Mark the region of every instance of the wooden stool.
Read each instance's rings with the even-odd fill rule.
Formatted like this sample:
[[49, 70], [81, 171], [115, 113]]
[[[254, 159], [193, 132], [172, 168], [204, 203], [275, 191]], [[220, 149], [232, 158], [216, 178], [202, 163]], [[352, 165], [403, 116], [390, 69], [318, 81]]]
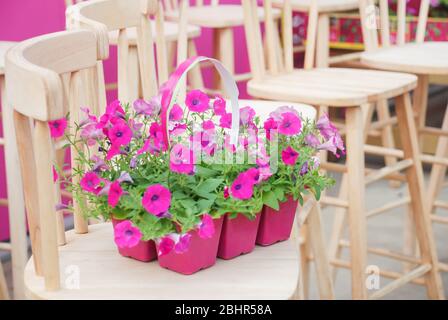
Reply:
[[[8, 199], [0, 199], [0, 206], [7, 206], [9, 214], [10, 236], [10, 243], [0, 243], [0, 250], [7, 250], [11, 251], [11, 256], [13, 277], [14, 297], [18, 299], [24, 299], [24, 285], [22, 276], [28, 256], [28, 251], [25, 216], [25, 208], [22, 189], [20, 171], [18, 163], [18, 159], [12, 115], [12, 110], [7, 104], [5, 89], [4, 66], [6, 51], [16, 44], [15, 42], [0, 42], [0, 92], [2, 111], [0, 114], [2, 119], [4, 137], [0, 139], [0, 145], [4, 146], [6, 170], [6, 176]], [[0, 292], [1, 289], [2, 275], [0, 275]]]
[[[192, 297], [200, 299], [288, 299], [294, 297], [297, 285], [299, 266], [297, 256], [297, 243], [292, 239], [267, 248], [257, 248], [253, 253], [231, 261], [218, 261], [217, 265], [190, 277], [177, 274], [159, 267], [156, 263], [143, 263], [119, 256], [114, 245], [111, 223], [103, 223], [90, 226], [87, 234], [79, 234], [74, 230], [67, 233], [67, 244], [58, 248], [55, 208], [56, 201], [51, 166], [55, 161], [55, 144], [50, 136], [48, 121], [63, 118], [67, 111], [65, 106], [69, 104], [72, 118], [78, 119], [77, 105], [98, 105], [98, 94], [90, 88], [96, 83], [98, 40], [93, 32], [80, 30], [47, 35], [25, 41], [17, 46], [8, 53], [6, 65], [7, 89], [9, 100], [14, 107], [14, 115], [20, 159], [33, 251], [33, 257], [27, 265], [24, 276], [29, 298], [43, 299], [167, 299], [188, 299]], [[310, 107], [302, 106], [299, 111], [311, 115], [316, 113]], [[145, 21], [147, 11], [144, 10], [141, 21]], [[40, 147], [31, 148], [29, 144]]]
[[[195, 6], [188, 7], [188, 23], [203, 28], [210, 28], [213, 32], [214, 46], [214, 52], [213, 57], [221, 61], [232, 74], [237, 82], [246, 81], [251, 78], [251, 73], [235, 74], [235, 50], [233, 32], [234, 27], [243, 26], [244, 22], [243, 10], [241, 5], [235, 5], [219, 4], [219, 0], [211, 0], [211, 5], [203, 5], [203, 0], [197, 0]], [[166, 17], [170, 20], [177, 21], [179, 16], [178, 9], [178, 0], [163, 0], [166, 11]], [[275, 9], [274, 14], [276, 21], [280, 16], [280, 11]], [[216, 83], [215, 88], [217, 89], [222, 88], [221, 83]], [[258, 9], [258, 13], [261, 15], [262, 11]]]
[[[301, 224], [307, 224], [312, 228], [314, 237], [310, 242], [313, 246], [313, 251], [317, 261], [316, 266], [318, 270], [320, 294], [322, 298], [329, 299], [334, 298], [333, 288], [326, 258], [326, 251], [321, 229], [319, 212], [313, 212], [310, 216], [310, 220], [303, 218]], [[110, 0], [102, 3], [108, 3], [109, 7], [99, 7], [97, 3], [92, 3], [74, 6], [73, 11], [74, 22], [79, 21], [87, 21], [79, 26], [95, 30], [95, 34], [99, 35], [98, 40], [103, 39], [106, 35], [100, 30], [114, 30], [111, 25], [102, 25], [108, 22], [100, 19], [101, 13], [107, 10], [110, 17], [123, 13], [117, 9], [116, 0]], [[163, 42], [156, 41], [157, 62], [150, 50], [145, 51], [145, 65], [140, 65], [140, 74], [150, 76], [148, 77], [156, 83], [145, 82], [143, 88], [143, 96], [148, 99], [157, 93], [159, 85], [165, 81], [159, 76], [167, 74], [166, 68], [166, 56], [164, 52]], [[241, 105], [248, 105], [253, 107], [259, 112], [268, 114], [279, 106], [286, 104], [302, 109], [310, 108], [300, 104], [251, 100], [240, 100]], [[183, 61], [186, 57], [187, 50], [185, 48], [186, 44], [185, 33], [181, 33], [177, 41], [180, 45], [177, 53], [178, 61]], [[128, 11], [128, 16], [142, 15], [138, 5], [138, 0], [127, 1]], [[157, 29], [154, 35], [149, 36], [150, 30], [144, 39], [150, 41], [154, 38], [159, 39]], [[185, 1], [182, 12], [180, 25], [186, 24], [185, 13]], [[147, 28], [147, 23], [143, 20], [141, 20], [142, 25], [135, 27], [140, 28]], [[137, 46], [145, 46], [143, 39], [137, 41]], [[197, 89], [197, 83], [191, 80], [191, 86]], [[124, 69], [122, 74], [125, 78], [130, 76], [125, 73], [127, 69]], [[160, 21], [159, 29], [163, 28], [163, 21]], [[118, 60], [120, 70], [123, 60]], [[121, 26], [129, 28], [125, 21]], [[141, 68], [148, 68], [147, 73]], [[155, 81], [158, 74], [160, 81]], [[150, 2], [154, 6], [156, 2]], [[83, 14], [88, 11], [88, 15]], [[135, 7], [132, 3], [136, 3]], [[160, 10], [157, 14], [161, 14]], [[90, 20], [90, 24], [86, 22]], [[305, 217], [309, 215], [304, 214]]]
[[[330, 29], [330, 22], [329, 15], [336, 13], [340, 13], [350, 11], [357, 10], [359, 6], [359, 0], [317, 0], [318, 12], [317, 40], [316, 57], [316, 66], [321, 67], [328, 67], [329, 64], [336, 63], [340, 63], [353, 60], [359, 58], [360, 53], [354, 53], [338, 55], [333, 57], [330, 56], [330, 37], [329, 33]], [[308, 13], [312, 2], [311, 0], [291, 0], [292, 12], [301, 12]], [[272, 0], [274, 6], [280, 9], [283, 5], [283, 0]]]
[[[427, 191], [427, 209], [429, 213], [433, 213], [436, 208], [448, 208], [448, 203], [436, 199], [442, 188], [448, 164], [447, 156], [448, 152], [448, 111], [446, 111], [441, 129], [428, 127], [425, 125], [428, 95], [429, 77], [433, 75], [448, 75], [448, 43], [440, 42], [424, 42], [427, 18], [429, 10], [429, 0], [422, 0], [420, 9], [415, 43], [406, 43], [405, 39], [406, 33], [406, 1], [398, 0], [398, 23], [397, 44], [390, 43], [389, 12], [387, 1], [380, 1], [380, 26], [381, 48], [377, 33], [376, 26], [367, 26], [367, 22], [370, 18], [367, 12], [376, 12], [367, 10], [368, 6], [375, 7], [372, 1], [362, 0], [360, 8], [366, 51], [361, 57], [361, 63], [367, 67], [392, 71], [412, 73], [418, 75], [418, 85], [414, 93], [414, 108], [416, 116], [417, 130], [419, 134], [421, 144], [423, 135], [427, 134], [439, 136], [436, 152], [434, 156], [422, 154], [420, 158], [422, 162], [432, 164], [432, 170]], [[379, 102], [379, 121], [371, 125], [378, 127], [383, 123], [389, 131], [389, 137], [393, 140], [391, 128], [397, 122], [397, 117], [390, 118], [388, 107], [386, 99]], [[365, 152], [383, 156], [390, 160], [389, 164], [395, 164], [402, 154], [387, 148], [368, 147]], [[333, 233], [333, 246], [330, 250], [330, 257], [335, 258], [340, 254], [339, 239], [342, 233], [342, 224], [338, 222]], [[405, 236], [406, 241], [404, 251], [407, 255], [416, 253], [415, 239], [412, 235], [412, 225]], [[395, 202], [393, 206], [387, 206], [381, 211], [377, 211], [375, 215], [397, 207], [409, 204], [410, 198]], [[430, 219], [435, 222], [448, 223], [448, 219], [432, 214]], [[440, 270], [448, 271], [448, 264], [440, 263]], [[408, 259], [404, 261], [408, 267], [414, 264]], [[338, 216], [344, 215], [344, 212], [339, 212]], [[335, 218], [339, 222], [344, 218]]]
[[[306, 55], [312, 56], [306, 59], [305, 70], [293, 69], [293, 59], [291, 21], [291, 6], [289, 0], [285, 1], [282, 24], [283, 54], [280, 60], [276, 53], [272, 36], [276, 31], [273, 27], [270, 1], [264, 1], [267, 44], [271, 48], [268, 52], [269, 68], [268, 70], [262, 53], [263, 47], [260, 33], [258, 16], [253, 14], [257, 5], [256, 0], [243, 0], [246, 19], [246, 37], [248, 44], [251, 68], [255, 78], [248, 83], [248, 92], [252, 95], [267, 99], [278, 99], [334, 107], [346, 107], [346, 137], [347, 159], [346, 166], [328, 164], [327, 169], [331, 166], [347, 173], [348, 199], [324, 197], [320, 202], [347, 208], [349, 221], [350, 233], [351, 262], [331, 261], [337, 265], [352, 268], [352, 295], [354, 299], [363, 299], [368, 297], [365, 285], [367, 266], [367, 251], [366, 222], [364, 196], [364, 185], [381, 178], [392, 175], [401, 170], [406, 170], [405, 178], [408, 182], [419, 244], [422, 252], [422, 257], [418, 262], [418, 267], [410, 273], [403, 275], [371, 296], [373, 298], [381, 297], [397, 287], [423, 276], [429, 297], [436, 299], [443, 298], [443, 290], [440, 276], [438, 272], [438, 261], [431, 227], [423, 199], [424, 181], [409, 93], [417, 85], [417, 78], [412, 75], [397, 73], [365, 70], [329, 68], [313, 68], [315, 41], [318, 10], [315, 2], [311, 7], [307, 46], [314, 50], [307, 50]], [[397, 106], [397, 115], [403, 147], [404, 160], [391, 167], [366, 173], [364, 167], [364, 129], [371, 114], [371, 105], [380, 99], [395, 98]]]

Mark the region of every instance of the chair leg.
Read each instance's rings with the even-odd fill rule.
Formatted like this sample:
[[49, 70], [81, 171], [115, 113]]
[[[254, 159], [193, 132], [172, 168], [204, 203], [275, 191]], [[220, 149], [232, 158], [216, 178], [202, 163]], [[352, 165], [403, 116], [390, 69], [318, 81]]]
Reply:
[[[429, 78], [427, 75], [419, 75], [418, 80], [418, 84], [414, 92], [413, 100], [413, 104], [416, 115], [416, 123], [417, 135], [419, 131], [425, 126], [426, 119], [427, 105], [428, 100]], [[423, 135], [420, 135], [419, 140], [419, 145], [423, 153], [424, 152], [423, 147]]]
[[367, 253], [367, 245], [365, 205], [364, 164], [364, 153], [363, 148], [364, 144], [363, 125], [363, 116], [361, 108], [347, 108], [346, 113], [346, 131], [347, 163], [348, 170], [347, 173], [347, 179], [349, 188], [348, 197], [349, 206], [348, 210], [351, 250], [351, 257], [352, 295], [353, 299], [366, 299], [367, 295], [365, 283], [366, 277]]
[[[214, 56], [223, 63], [223, 64], [228, 70], [232, 74], [234, 74], [234, 52], [233, 29], [231, 28], [223, 28], [221, 29], [217, 29], [215, 33], [215, 49], [216, 51]], [[220, 77], [217, 77], [215, 83], [216, 89], [223, 89], [223, 85], [221, 81]]]
[[[381, 134], [382, 146], [389, 148], [394, 148], [395, 146], [392, 127], [391, 125], [387, 125], [381, 130]], [[379, 100], [377, 104], [377, 112], [379, 121], [386, 121], [390, 119], [390, 114], [388, 105], [387, 100]], [[386, 166], [390, 166], [395, 164], [398, 159], [390, 156], [386, 156], [384, 158]], [[388, 184], [392, 187], [397, 188], [401, 185], [399, 181], [395, 181], [391, 180]]]
[[417, 133], [409, 93], [407, 93], [396, 98], [396, 109], [404, 155], [405, 159], [413, 159], [413, 165], [406, 170], [406, 174], [411, 202], [417, 237], [421, 254], [421, 259], [423, 263], [431, 266], [431, 268], [425, 276], [425, 282], [427, 289], [428, 297], [432, 299], [443, 299], [444, 295], [441, 279], [439, 272], [437, 252], [431, 223], [424, 197], [424, 179], [417, 137]]
[[[200, 65], [199, 65], [195, 67], [194, 67], [189, 74], [191, 87], [195, 89], [203, 89], [204, 87], [203, 79]], [[198, 55], [196, 45], [194, 39], [189, 39], [188, 42], [188, 57], [193, 57]]]
[[[434, 204], [443, 186], [443, 185], [447, 171], [447, 167], [443, 165], [434, 164], [431, 171], [428, 189], [428, 213], [433, 214], [435, 209]], [[435, 156], [438, 157], [448, 157], [448, 136], [440, 136], [438, 140]], [[445, 114], [442, 126], [442, 130], [448, 130], [448, 108], [445, 112]]]
[[335, 299], [333, 283], [330, 270], [330, 266], [325, 243], [324, 235], [322, 231], [321, 216], [321, 209], [319, 204], [316, 204], [308, 216], [308, 223], [309, 237], [313, 253], [316, 270], [320, 299], [330, 300]]
[[1, 260], [0, 263], [0, 300], [8, 300], [10, 299], [7, 285], [6, 280], [4, 274], [3, 266]]
[[300, 292], [304, 300], [307, 300], [309, 296], [309, 281], [310, 275], [309, 277], [310, 270], [309, 272], [310, 266], [309, 255], [310, 251], [309, 244], [309, 231], [308, 226], [309, 225], [305, 224], [301, 227], [300, 232], [301, 236], [304, 241], [300, 245], [300, 262], [301, 266], [300, 275], [300, 279], [301, 285]]
[[5, 143], [4, 147], [7, 182], [8, 206], [9, 217], [10, 237], [11, 245], [12, 249], [11, 253], [14, 296], [17, 299], [25, 299], [25, 291], [23, 278], [23, 274], [28, 258], [28, 249], [25, 213], [25, 201], [23, 195], [22, 181], [20, 169], [14, 124], [13, 111], [11, 107], [7, 104], [4, 77], [0, 77], [0, 90], [2, 110], [2, 118]]
[[330, 27], [328, 14], [319, 14], [318, 21], [318, 25], [316, 51], [316, 66], [319, 68], [324, 68], [328, 67], [329, 63], [329, 57], [330, 53], [329, 46], [329, 31]]

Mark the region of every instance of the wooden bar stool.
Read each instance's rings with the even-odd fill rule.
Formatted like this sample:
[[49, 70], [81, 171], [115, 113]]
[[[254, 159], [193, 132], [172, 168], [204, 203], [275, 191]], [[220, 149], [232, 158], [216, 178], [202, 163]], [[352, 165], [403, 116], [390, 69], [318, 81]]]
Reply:
[[[203, 28], [208, 28], [212, 30], [214, 42], [214, 52], [213, 57], [221, 61], [234, 76], [237, 82], [246, 81], [251, 78], [251, 73], [235, 74], [235, 49], [233, 31], [235, 27], [243, 26], [244, 22], [243, 10], [241, 5], [225, 4], [219, 4], [219, 0], [211, 0], [209, 5], [204, 5], [204, 0], [197, 0], [194, 6], [188, 7], [188, 23]], [[166, 11], [166, 17], [170, 20], [177, 21], [179, 16], [179, 0], [163, 0]], [[280, 11], [276, 9], [273, 14], [277, 20], [280, 16]], [[222, 88], [221, 84], [215, 83], [215, 88]], [[258, 14], [262, 14], [262, 10], [258, 10]]]
[[[448, 223], [448, 219], [433, 214], [437, 208], [448, 208], [448, 203], [436, 200], [443, 185], [448, 164], [447, 156], [448, 152], [448, 111], [445, 111], [444, 121], [441, 128], [426, 127], [426, 120], [429, 80], [429, 76], [448, 76], [448, 42], [425, 42], [426, 26], [430, 3], [430, 0], [421, 0], [415, 42], [406, 43], [406, 1], [398, 0], [397, 15], [397, 32], [396, 43], [392, 43], [391, 38], [388, 1], [379, 1], [379, 26], [367, 24], [372, 17], [367, 15], [376, 11], [372, 11], [367, 8], [375, 8], [374, 3], [368, 0], [361, 0], [360, 5], [360, 13], [363, 20], [363, 32], [366, 50], [361, 57], [361, 63], [368, 67], [377, 69], [412, 73], [418, 75], [418, 85], [414, 93], [414, 108], [421, 149], [424, 135], [434, 135], [439, 137], [434, 156], [422, 153], [421, 162], [432, 164], [432, 171], [429, 180], [426, 203], [433, 222]], [[415, 249], [415, 242], [407, 240], [405, 252], [412, 253]], [[440, 269], [448, 272], [448, 264], [441, 264]], [[389, 125], [391, 126], [396, 123], [396, 118], [392, 118]], [[389, 150], [381, 150], [385, 154]], [[380, 28], [379, 35], [376, 29]], [[411, 238], [408, 234], [407, 239]]]
[[[131, 76], [128, 80], [126, 90], [124, 84], [120, 86], [116, 83], [111, 83], [106, 85], [106, 90], [114, 90], [120, 87], [119, 95], [128, 100], [134, 100], [141, 97], [141, 89], [139, 86], [139, 75], [138, 70], [139, 66], [137, 44], [137, 29], [134, 27], [129, 27], [120, 34], [117, 29], [109, 31], [109, 38], [110, 44], [118, 46], [118, 57], [127, 61], [122, 63], [126, 65], [127, 71]], [[179, 23], [166, 21], [164, 24], [163, 37], [167, 45], [169, 59], [167, 59], [168, 66], [168, 70], [171, 71], [175, 65], [174, 60], [177, 43], [177, 39], [179, 32]], [[188, 42], [189, 56], [193, 56], [197, 55], [196, 45], [194, 39], [200, 36], [201, 32], [200, 28], [189, 24], [184, 26]], [[70, 29], [71, 6], [78, 3], [84, 2], [86, 0], [66, 0], [67, 14], [67, 28]], [[191, 76], [201, 88], [203, 87], [202, 76], [197, 72]], [[157, 29], [157, 22], [153, 19], [151, 19], [151, 28]], [[124, 71], [120, 68], [118, 78], [122, 78], [121, 73]], [[123, 96], [125, 94], [128, 96]]]
[[[0, 115], [2, 119], [3, 131], [4, 138], [0, 138], [0, 146], [2, 146], [5, 153], [6, 176], [8, 199], [0, 199], [0, 206], [4, 206], [8, 208], [9, 215], [10, 243], [0, 243], [0, 250], [7, 250], [11, 252], [12, 272], [13, 277], [14, 297], [18, 299], [24, 299], [24, 285], [22, 276], [28, 257], [28, 251], [25, 216], [25, 210], [17, 152], [14, 129], [12, 118], [12, 110], [7, 104], [5, 88], [4, 68], [6, 51], [17, 43], [0, 41], [0, 89], [1, 105], [2, 109]], [[2, 285], [2, 272], [0, 272], [0, 292]], [[7, 290], [4, 295], [6, 298]]]
[[[359, 0], [317, 0], [318, 12], [317, 42], [316, 55], [316, 65], [319, 67], [328, 67], [329, 64], [334, 63], [340, 63], [356, 59], [359, 57], [359, 53], [338, 55], [334, 57], [330, 57], [330, 38], [329, 40], [330, 22], [329, 15], [335, 13], [341, 13], [349, 11], [357, 10], [359, 6]], [[292, 12], [298, 12], [309, 13], [312, 0], [291, 0]], [[283, 4], [284, 0], [272, 0], [275, 7], [281, 8]]]
[[[77, 104], [98, 103], [98, 94], [89, 88], [95, 81], [98, 54], [97, 39], [91, 31], [79, 30], [62, 32], [38, 37], [21, 43], [8, 53], [6, 64], [7, 90], [10, 103], [14, 106], [14, 114], [27, 209], [32, 242], [33, 256], [26, 268], [24, 276], [28, 297], [38, 299], [187, 299], [195, 298], [201, 299], [288, 299], [295, 296], [299, 269], [296, 242], [292, 239], [268, 248], [257, 248], [253, 253], [231, 261], [220, 261], [212, 268], [200, 272], [193, 277], [184, 276], [161, 268], [155, 263], [147, 264], [123, 258], [117, 254], [114, 245], [111, 223], [102, 223], [89, 226], [88, 234], [79, 234], [74, 231], [67, 232], [67, 244], [58, 247], [55, 208], [56, 201], [51, 166], [55, 161], [55, 144], [50, 135], [48, 122], [66, 116], [66, 105], [70, 105], [71, 117], [76, 117]], [[303, 106], [302, 111], [306, 114], [315, 114], [312, 108]]]
[[[330, 299], [334, 297], [333, 286], [328, 267], [328, 261], [326, 252], [325, 243], [320, 223], [320, 215], [318, 211], [314, 211], [309, 215], [305, 212], [300, 220], [299, 224], [304, 224], [310, 227], [313, 232], [313, 239], [310, 241], [316, 261], [316, 266], [319, 278], [318, 285], [321, 298]], [[95, 31], [99, 41], [99, 46], [107, 47], [101, 41], [104, 37], [104, 30], [112, 30], [112, 26], [107, 24], [108, 22], [101, 18], [101, 13], [107, 11], [110, 17], [121, 14], [116, 0], [108, 0], [100, 4], [93, 2], [86, 4], [74, 6], [72, 18], [75, 24]], [[166, 56], [164, 53], [165, 47], [159, 47], [160, 42], [156, 42], [157, 62], [150, 50], [144, 51], [145, 61], [148, 63], [140, 66], [140, 72], [149, 76], [155, 83], [147, 82], [143, 89], [144, 97], [149, 98], [156, 94], [160, 84], [165, 81], [155, 81], [156, 75], [166, 74]], [[286, 102], [280, 102], [249, 100], [240, 100], [242, 106], [251, 106], [259, 112], [267, 115], [281, 105], [289, 105], [301, 110], [308, 109], [311, 107], [301, 104]], [[187, 50], [185, 49], [186, 41], [185, 33], [179, 35], [177, 42], [181, 44], [177, 51], [178, 61], [182, 61], [186, 58]], [[141, 15], [140, 8], [137, 4], [134, 7], [133, 2], [138, 4], [139, 0], [127, 0], [126, 3], [128, 7], [129, 16], [134, 15]], [[146, 41], [153, 41], [150, 39], [158, 38], [157, 34], [160, 29], [156, 29], [152, 37], [146, 36]], [[155, 8], [158, 1], [153, 1], [149, 3]], [[182, 23], [186, 24], [186, 19], [181, 16]], [[122, 28], [129, 27], [123, 21]], [[148, 25], [141, 19], [144, 28]], [[192, 81], [191, 85], [195, 88], [197, 84]], [[143, 45], [143, 39], [141, 39], [138, 45]], [[107, 2], [108, 4], [107, 10], [103, 5]], [[119, 60], [118, 68], [121, 68], [120, 64], [123, 60]], [[142, 68], [148, 68], [147, 72], [142, 71]], [[130, 77], [124, 73], [124, 77]], [[135, 21], [134, 17], [131, 21]], [[309, 219], [304, 218], [309, 216]]]
[[[433, 299], [443, 299], [443, 290], [440, 275], [438, 271], [438, 260], [431, 226], [423, 197], [424, 184], [416, 132], [409, 93], [417, 85], [417, 77], [407, 74], [366, 70], [335, 68], [313, 68], [316, 31], [318, 10], [316, 3], [311, 4], [308, 45], [312, 50], [307, 50], [306, 55], [310, 55], [303, 70], [293, 68], [293, 57], [291, 23], [291, 6], [289, 0], [285, 1], [283, 12], [282, 30], [283, 48], [282, 65], [276, 64], [277, 59], [273, 48], [272, 34], [277, 31], [272, 26], [271, 1], [264, 0], [267, 43], [271, 48], [268, 56], [270, 69], [266, 68], [258, 16], [253, 14], [257, 5], [256, 0], [244, 0], [246, 35], [248, 43], [250, 61], [254, 78], [248, 82], [248, 91], [251, 95], [267, 99], [278, 99], [334, 107], [345, 107], [346, 115], [345, 121], [347, 158], [346, 165], [331, 165], [346, 173], [349, 190], [347, 199], [325, 197], [320, 202], [347, 208], [350, 232], [351, 261], [331, 261], [337, 266], [350, 268], [352, 276], [352, 295], [354, 299], [367, 299], [366, 279], [367, 265], [367, 231], [364, 195], [364, 185], [393, 174], [405, 169], [405, 178], [408, 182], [419, 244], [423, 255], [418, 261], [416, 269], [406, 274], [399, 274], [395, 280], [370, 296], [372, 298], [379, 298], [402, 285], [422, 277], [429, 297]], [[399, 162], [394, 166], [366, 173], [364, 166], [364, 143], [365, 129], [372, 109], [370, 105], [376, 103], [380, 99], [394, 98], [397, 106], [397, 115], [403, 147], [404, 160]]]

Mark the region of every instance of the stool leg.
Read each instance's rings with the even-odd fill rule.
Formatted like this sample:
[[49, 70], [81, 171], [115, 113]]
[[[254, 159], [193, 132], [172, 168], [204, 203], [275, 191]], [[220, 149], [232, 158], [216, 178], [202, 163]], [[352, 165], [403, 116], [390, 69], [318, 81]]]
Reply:
[[[434, 164], [431, 171], [428, 190], [428, 213], [433, 214], [435, 209], [434, 204], [442, 188], [445, 177], [447, 171], [447, 167], [443, 165]], [[448, 136], [440, 136], [438, 140], [435, 156], [438, 157], [448, 157]], [[448, 130], [448, 108], [445, 112], [445, 114], [442, 126], [442, 130]]]
[[[226, 67], [231, 74], [234, 74], [234, 51], [233, 32], [233, 28], [224, 28], [220, 29], [217, 29], [215, 35], [215, 57], [222, 62], [225, 67]], [[215, 82], [216, 86], [216, 89], [223, 89], [223, 85], [219, 77], [217, 77]]]
[[6, 280], [4, 274], [3, 266], [1, 260], [0, 263], [0, 300], [8, 300], [10, 299], [7, 285]]
[[[202, 76], [201, 67], [202, 66], [198, 65], [197, 66], [193, 68], [189, 74], [190, 82], [191, 85], [193, 89], [203, 89], [204, 85]], [[193, 57], [198, 55], [196, 45], [194, 39], [189, 39], [188, 42], [188, 57]]]
[[322, 232], [321, 215], [321, 209], [319, 204], [317, 203], [309, 214], [308, 219], [309, 237], [313, 253], [319, 289], [320, 298], [325, 300], [334, 299], [334, 289], [330, 269], [330, 264], [328, 259], [324, 236]]
[[309, 237], [309, 231], [308, 226], [309, 225], [305, 224], [301, 227], [300, 232], [301, 236], [304, 240], [300, 245], [300, 258], [301, 268], [300, 272], [301, 282], [301, 293], [303, 296], [303, 300], [307, 300], [309, 296], [309, 273], [310, 265], [309, 256], [310, 252]]
[[4, 77], [0, 77], [0, 93], [1, 97], [3, 129], [5, 144], [4, 148], [7, 182], [8, 206], [10, 230], [12, 272], [13, 276], [14, 297], [17, 299], [25, 299], [25, 291], [23, 278], [23, 274], [28, 258], [28, 250], [26, 226], [25, 211], [25, 201], [23, 195], [22, 181], [17, 147], [12, 108], [7, 105]]
[[419, 130], [425, 126], [426, 119], [427, 105], [428, 99], [429, 77], [426, 75], [419, 75], [418, 80], [418, 84], [414, 92], [413, 100], [413, 104], [416, 115], [417, 133], [419, 136], [419, 145], [422, 152], [424, 152], [423, 147], [423, 135], [419, 135]]
[[438, 266], [438, 260], [431, 222], [430, 218], [424, 198], [424, 179], [417, 137], [417, 134], [409, 93], [407, 93], [396, 98], [396, 109], [404, 155], [405, 159], [413, 159], [413, 165], [406, 170], [406, 174], [411, 202], [417, 237], [421, 254], [421, 259], [424, 264], [429, 264], [432, 268], [425, 276], [425, 281], [427, 289], [428, 297], [432, 299], [443, 299], [444, 295], [441, 279]]
[[330, 29], [329, 20], [329, 16], [326, 14], [319, 14], [318, 21], [317, 41], [316, 54], [316, 67], [323, 68], [328, 67], [329, 63], [329, 57], [330, 53], [329, 46], [329, 27]]
[[348, 201], [349, 205], [348, 210], [351, 250], [352, 299], [366, 299], [367, 295], [365, 283], [366, 277], [367, 253], [366, 216], [365, 212], [364, 157], [364, 153], [363, 148], [364, 144], [363, 125], [363, 116], [361, 108], [347, 108], [346, 113], [346, 131], [347, 163], [347, 179], [349, 188], [348, 197]]
[[[392, 127], [393, 126], [389, 125], [384, 127], [381, 131], [381, 138], [383, 147], [394, 148], [394, 139], [393, 134]], [[386, 121], [390, 119], [390, 114], [388, 105], [387, 100], [380, 100], [377, 104], [377, 112], [379, 121]], [[398, 159], [390, 156], [386, 156], [384, 158], [386, 166], [390, 166], [395, 164]], [[399, 181], [395, 181], [391, 180], [389, 183], [390, 186], [396, 188], [401, 185]]]

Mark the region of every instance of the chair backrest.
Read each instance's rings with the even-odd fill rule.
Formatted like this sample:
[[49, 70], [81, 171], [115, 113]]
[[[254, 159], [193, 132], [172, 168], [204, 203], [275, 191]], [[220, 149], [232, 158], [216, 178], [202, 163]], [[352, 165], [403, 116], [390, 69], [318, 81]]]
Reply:
[[[253, 0], [242, 0], [242, 4], [244, 9], [245, 31], [251, 71], [255, 80], [260, 80], [267, 74], [274, 75], [283, 72], [289, 72], [293, 70], [293, 62], [292, 13], [290, 0], [283, 1], [281, 24], [280, 32], [281, 36], [278, 35], [279, 30], [278, 26], [274, 20], [272, 0], [263, 0], [264, 14], [264, 21], [260, 21], [258, 13], [258, 3], [261, 1]], [[265, 34], [265, 41], [263, 41], [261, 29], [261, 22], [264, 22]]]
[[[109, 32], [118, 31], [118, 76], [119, 99], [128, 102], [129, 98], [122, 90], [128, 81], [127, 66], [127, 59], [130, 47], [126, 29], [131, 28], [136, 28], [137, 34], [137, 47], [139, 59], [139, 75], [142, 98], [148, 99], [158, 93], [158, 87], [168, 79], [168, 67], [166, 43], [164, 36], [164, 11], [161, 0], [99, 0], [81, 2], [67, 9], [67, 29], [85, 28], [94, 31], [98, 41], [98, 56], [104, 60], [109, 54]], [[179, 28], [178, 46], [184, 49], [178, 49], [178, 61], [186, 59], [187, 49], [186, 20], [182, 19]], [[155, 31], [151, 25], [151, 19], [155, 20]], [[153, 54], [155, 45], [156, 56]]]
[[[163, 0], [163, 5], [166, 11], [169, 12], [179, 10], [181, 1], [177, 0]], [[193, 3], [195, 4], [190, 4], [190, 6], [196, 6], [201, 7], [199, 6], [204, 6], [204, 0], [197, 0]], [[219, 5], [219, 0], [210, 0], [210, 4], [211, 6], [215, 6]]]
[[[79, 109], [83, 106], [90, 106], [95, 113], [99, 111], [97, 68], [97, 43], [94, 33], [80, 29], [79, 31], [66, 31], [42, 36], [27, 40], [14, 47], [7, 53], [5, 66], [7, 105], [13, 107], [18, 150], [22, 174], [27, 215], [36, 273], [44, 276], [46, 289], [55, 290], [60, 287], [58, 252], [58, 225], [56, 208], [57, 186], [53, 181], [52, 165], [55, 164], [56, 141], [51, 138], [49, 122], [63, 118], [70, 112], [70, 123], [79, 122]], [[79, 212], [75, 211], [75, 229], [87, 232], [87, 224]], [[75, 153], [72, 149], [72, 160]]]
[[[391, 41], [391, 36], [390, 9], [388, 0], [379, 0], [379, 11], [375, 4], [374, 0], [360, 0], [360, 12], [364, 42], [366, 51], [377, 50], [380, 46], [387, 47], [394, 45]], [[396, 45], [404, 45], [406, 41], [406, 0], [397, 0], [396, 19]], [[430, 0], [421, 0], [415, 40], [418, 42], [423, 42], [425, 37], [426, 27], [430, 4]], [[379, 12], [379, 24], [378, 22], [378, 18], [377, 12]]]

